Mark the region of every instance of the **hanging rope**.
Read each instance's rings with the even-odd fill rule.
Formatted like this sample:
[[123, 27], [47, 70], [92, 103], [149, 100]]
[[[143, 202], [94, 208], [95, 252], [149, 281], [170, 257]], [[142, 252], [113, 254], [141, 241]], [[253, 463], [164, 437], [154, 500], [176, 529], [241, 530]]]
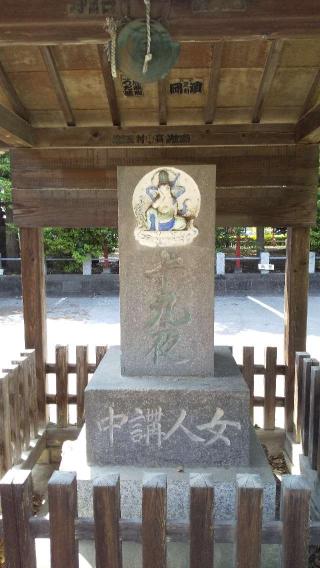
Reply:
[[116, 57], [116, 49], [117, 29], [117, 25], [113, 17], [107, 17], [106, 20], [106, 28], [110, 36], [110, 39], [107, 44], [108, 57], [111, 67], [111, 73], [113, 78], [117, 78]]
[[147, 47], [143, 68], [143, 74], [146, 74], [148, 70], [148, 66], [150, 61], [152, 60], [151, 45], [151, 26], [150, 22], [151, 16], [151, 0], [144, 0], [144, 1], [146, 8], [146, 20], [147, 42]]

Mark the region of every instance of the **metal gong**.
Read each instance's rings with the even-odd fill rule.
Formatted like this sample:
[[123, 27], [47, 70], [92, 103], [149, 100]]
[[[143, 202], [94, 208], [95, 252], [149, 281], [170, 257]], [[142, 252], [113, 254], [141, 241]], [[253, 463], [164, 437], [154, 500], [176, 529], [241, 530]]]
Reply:
[[130, 79], [135, 80], [141, 83], [155, 82], [165, 77], [177, 61], [180, 51], [180, 46], [177, 42], [173, 42], [167, 30], [159, 22], [151, 22], [151, 48], [152, 58], [149, 62], [147, 71], [143, 74], [143, 69], [147, 47], [146, 23], [142, 20], [134, 20], [124, 26], [118, 34], [117, 41], [117, 68]]

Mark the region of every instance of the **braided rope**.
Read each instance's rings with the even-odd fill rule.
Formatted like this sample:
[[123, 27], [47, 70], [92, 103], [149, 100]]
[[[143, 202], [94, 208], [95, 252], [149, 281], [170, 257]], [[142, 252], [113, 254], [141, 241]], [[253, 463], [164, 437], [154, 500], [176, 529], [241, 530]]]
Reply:
[[143, 74], [146, 74], [148, 70], [148, 66], [150, 61], [152, 60], [151, 45], [151, 26], [150, 22], [151, 16], [151, 0], [144, 0], [144, 1], [146, 8], [146, 21], [147, 43], [147, 49], [144, 62], [143, 69]]
[[108, 57], [111, 67], [111, 73], [113, 78], [117, 78], [116, 57], [116, 47], [117, 29], [117, 25], [113, 17], [107, 17], [106, 20], [106, 28], [110, 35], [110, 39], [107, 45]]

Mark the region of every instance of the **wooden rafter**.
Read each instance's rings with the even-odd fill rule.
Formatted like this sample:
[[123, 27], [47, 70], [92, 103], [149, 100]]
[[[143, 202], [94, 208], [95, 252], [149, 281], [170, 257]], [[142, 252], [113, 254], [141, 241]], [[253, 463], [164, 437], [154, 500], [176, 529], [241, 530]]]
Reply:
[[272, 83], [276, 73], [279, 63], [284, 41], [282, 39], [278, 39], [272, 43], [262, 77], [260, 84], [256, 101], [253, 112], [252, 121], [254, 123], [259, 123], [261, 119], [264, 104], [267, 97], [270, 91]]
[[52, 85], [54, 89], [66, 122], [67, 126], [75, 126], [75, 120], [66, 91], [57, 66], [51, 46], [43, 46], [39, 49], [41, 49], [42, 56], [47, 68], [51, 81]]
[[76, 127], [71, 129], [61, 128], [35, 128], [35, 146], [43, 148], [59, 148], [99, 147], [103, 148], [122, 147], [130, 148], [143, 147], [195, 147], [240, 145], [289, 144], [294, 143], [294, 124], [267, 124], [261, 125], [249, 124], [243, 125], [239, 125], [169, 126], [147, 127], [129, 127], [120, 129], [113, 127]]
[[29, 116], [28, 112], [20, 100], [14, 87], [0, 61], [0, 85], [2, 89], [11, 103], [13, 108], [14, 112], [22, 118], [27, 121], [29, 121]]
[[167, 123], [167, 80], [165, 79], [161, 79], [163, 80], [158, 81], [158, 90], [159, 112], [159, 124], [162, 125], [166, 125]]
[[30, 124], [20, 117], [0, 104], [0, 140], [9, 146], [31, 146], [33, 143], [33, 133], [34, 131]]
[[312, 107], [315, 101], [316, 97], [319, 92], [320, 88], [320, 70], [318, 70], [311, 87], [308, 93], [301, 113], [301, 117], [303, 117]]
[[114, 82], [111, 71], [111, 67], [105, 50], [104, 45], [99, 45], [98, 48], [99, 55], [102, 72], [105, 86], [106, 93], [109, 105], [113, 126], [121, 126], [121, 119], [120, 114]]
[[207, 101], [206, 107], [204, 113], [204, 122], [207, 124], [212, 124], [214, 120], [216, 111], [219, 84], [221, 65], [223, 50], [223, 42], [217, 42], [212, 48], [212, 63], [211, 67], [209, 83]]
[[295, 137], [297, 142], [312, 142], [319, 143], [320, 139], [320, 102], [308, 113], [299, 120], [296, 126]]

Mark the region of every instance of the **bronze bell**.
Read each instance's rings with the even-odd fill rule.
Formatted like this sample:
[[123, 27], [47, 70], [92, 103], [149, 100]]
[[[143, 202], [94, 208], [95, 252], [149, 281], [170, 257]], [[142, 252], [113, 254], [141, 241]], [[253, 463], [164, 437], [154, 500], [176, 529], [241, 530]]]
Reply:
[[143, 73], [143, 69], [147, 46], [147, 41], [146, 22], [143, 20], [134, 20], [125, 25], [118, 33], [116, 55], [117, 53], [117, 67], [127, 77], [140, 83], [155, 82], [165, 77], [177, 61], [180, 51], [180, 46], [177, 42], [173, 42], [168, 32], [160, 22], [151, 22], [151, 48], [152, 58], [148, 65], [147, 73]]

